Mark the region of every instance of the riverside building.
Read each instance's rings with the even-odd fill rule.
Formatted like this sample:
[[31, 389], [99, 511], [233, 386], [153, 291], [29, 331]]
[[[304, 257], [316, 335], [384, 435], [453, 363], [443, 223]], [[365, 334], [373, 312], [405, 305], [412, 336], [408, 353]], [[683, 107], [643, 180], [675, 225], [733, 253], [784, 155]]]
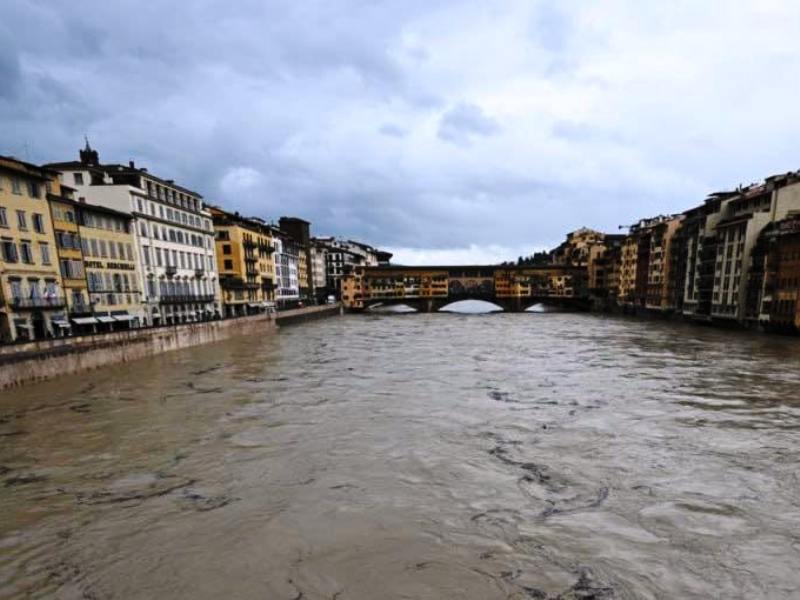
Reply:
[[296, 217], [280, 217], [279, 222], [279, 228], [288, 235], [296, 242], [298, 251], [298, 283], [300, 299], [306, 302], [313, 302], [315, 298], [313, 275], [313, 264], [312, 247], [309, 222]]
[[299, 273], [299, 256], [300, 250], [299, 246], [293, 237], [278, 228], [273, 228], [273, 235], [275, 250], [276, 301], [279, 308], [290, 308], [296, 306], [300, 300]]
[[758, 322], [767, 311], [762, 310], [761, 305], [764, 301], [762, 270], [751, 272], [753, 253], [761, 235], [770, 224], [785, 219], [791, 212], [800, 210], [800, 177], [796, 172], [767, 178], [765, 182], [739, 190], [737, 194], [723, 202], [720, 209], [721, 219], [716, 225], [716, 250], [711, 312], [711, 317], [718, 320], [729, 320]]
[[0, 157], [0, 288], [3, 292], [0, 307], [0, 339], [5, 342], [40, 339], [62, 335], [63, 325], [67, 324], [66, 305], [55, 245], [54, 231], [46, 194], [61, 197], [62, 191], [55, 172], [9, 157]]
[[217, 207], [210, 207], [215, 232], [217, 261], [225, 317], [240, 316], [264, 311], [274, 305], [275, 297], [275, 269], [273, 228], [259, 219], [243, 217], [237, 213], [231, 213]]
[[99, 163], [98, 153], [87, 144], [80, 152], [80, 161], [54, 163], [48, 166], [61, 173], [62, 181], [74, 187], [79, 200], [113, 209], [132, 216], [136, 257], [140, 263], [138, 288], [142, 290], [141, 301], [145, 323], [149, 325], [173, 324], [219, 317], [221, 312], [211, 216], [204, 206], [200, 195], [169, 180], [151, 175], [146, 168], [137, 168], [132, 161], [127, 165]]

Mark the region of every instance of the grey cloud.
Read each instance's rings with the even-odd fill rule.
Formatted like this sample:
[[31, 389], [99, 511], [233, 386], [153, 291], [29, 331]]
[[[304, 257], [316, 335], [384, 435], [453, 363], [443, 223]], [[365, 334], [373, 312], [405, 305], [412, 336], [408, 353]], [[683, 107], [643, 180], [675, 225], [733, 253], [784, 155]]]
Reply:
[[[593, 58], [580, 55], [576, 46], [587, 41], [569, 4], [510, 4], [482, 13], [479, 4], [456, 0], [194, 0], [191, 4], [163, 0], [85, 0], [79, 10], [66, 10], [60, 0], [4, 0], [0, 25], [0, 153], [12, 153], [39, 163], [76, 158], [85, 132], [106, 161], [134, 161], [200, 192], [211, 202], [270, 219], [293, 213], [312, 220], [314, 233], [360, 237], [371, 243], [403, 247], [463, 247], [469, 244], [533, 245], [559, 238], [569, 228], [585, 224], [612, 229], [638, 217], [684, 208], [696, 199], [696, 189], [683, 181], [710, 181], [708, 189], [790, 168], [796, 138], [791, 119], [757, 138], [758, 144], [736, 144], [724, 137], [734, 116], [746, 124], [748, 115], [721, 114], [719, 104], [680, 106], [680, 119], [693, 114], [697, 130], [687, 131], [685, 138], [715, 140], [711, 151], [692, 142], [690, 154], [675, 132], [662, 124], [663, 109], [649, 94], [652, 86], [631, 87], [627, 104], [603, 69], [562, 69]], [[496, 31], [489, 19], [506, 14], [513, 26], [500, 31], [521, 31], [490, 50], [480, 47], [489, 65], [474, 64], [466, 56], [475, 39], [491, 40]], [[784, 78], [765, 78], [770, 110], [760, 112], [760, 119], [780, 112], [776, 98], [792, 98], [769, 87], [796, 80], [791, 72]], [[653, 172], [665, 171], [681, 182], [668, 189], [647, 178]], [[503, 127], [481, 108], [488, 96], [503, 110]], [[630, 78], [643, 77], [624, 58], [612, 62]], [[659, 73], [659, 94], [670, 95], [669, 73]], [[758, 114], [767, 100], [751, 99], [747, 114]], [[725, 125], [703, 126], [716, 119]]]
[[385, 124], [380, 127], [379, 131], [382, 135], [390, 137], [401, 138], [405, 137], [408, 132], [403, 128], [397, 125], [389, 123], [390, 124]]
[[443, 114], [440, 120], [438, 131], [439, 138], [446, 141], [460, 145], [468, 145], [474, 136], [490, 136], [499, 132], [500, 127], [494, 120], [486, 116], [480, 107], [470, 103], [460, 103]]

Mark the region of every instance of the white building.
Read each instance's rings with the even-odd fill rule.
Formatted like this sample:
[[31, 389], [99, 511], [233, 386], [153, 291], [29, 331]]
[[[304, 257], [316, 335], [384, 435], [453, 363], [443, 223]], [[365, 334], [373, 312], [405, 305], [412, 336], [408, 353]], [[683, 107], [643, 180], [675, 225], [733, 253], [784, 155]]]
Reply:
[[76, 189], [76, 197], [90, 203], [132, 214], [140, 276], [145, 323], [150, 325], [169, 324], [207, 319], [221, 315], [213, 226], [210, 215], [204, 208], [201, 196], [197, 193], [150, 174], [147, 169], [136, 168], [132, 161], [128, 165], [100, 164], [97, 153], [87, 143], [86, 148], [80, 152], [80, 161], [56, 163], [49, 166], [61, 173], [62, 182]]
[[312, 295], [319, 301], [324, 301], [325, 297], [328, 293], [327, 281], [326, 260], [328, 250], [326, 246], [316, 240], [312, 240], [310, 247], [311, 262], [309, 266], [311, 271]]
[[363, 243], [351, 240], [331, 237], [313, 238], [314, 244], [325, 247], [325, 263], [326, 285], [330, 293], [340, 294], [341, 277], [351, 271], [355, 266], [376, 266], [380, 264], [388, 264], [392, 253], [385, 252]]
[[298, 277], [299, 267], [299, 250], [297, 242], [278, 228], [273, 228], [273, 234], [275, 250], [274, 252], [276, 289], [275, 299], [279, 308], [289, 307], [297, 303], [300, 298], [300, 290]]

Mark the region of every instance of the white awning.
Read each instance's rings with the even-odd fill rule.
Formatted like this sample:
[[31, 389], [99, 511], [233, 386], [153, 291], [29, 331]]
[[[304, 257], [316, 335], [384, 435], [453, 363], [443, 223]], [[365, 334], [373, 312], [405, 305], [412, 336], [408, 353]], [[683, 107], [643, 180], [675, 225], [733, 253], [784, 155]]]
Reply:
[[51, 323], [59, 327], [66, 328], [72, 327], [71, 326], [68, 321], [62, 320], [52, 320]]
[[83, 317], [79, 318], [73, 318], [72, 321], [77, 324], [81, 325], [90, 324], [95, 324], [99, 321], [96, 318], [92, 317]]
[[135, 318], [133, 315], [127, 314], [123, 314], [125, 315], [113, 315], [114, 320], [124, 322], [133, 320]]
[[115, 318], [108, 316], [97, 316], [97, 320], [102, 323], [111, 323], [115, 322]]

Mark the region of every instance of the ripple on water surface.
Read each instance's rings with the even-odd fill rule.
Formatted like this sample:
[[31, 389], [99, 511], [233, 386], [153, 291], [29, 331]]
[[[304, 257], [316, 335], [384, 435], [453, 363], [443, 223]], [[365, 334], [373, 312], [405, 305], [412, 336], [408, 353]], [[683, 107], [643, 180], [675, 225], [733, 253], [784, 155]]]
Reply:
[[357, 315], [288, 328], [273, 336], [250, 336], [5, 392], [0, 395], [0, 598], [151, 598], [155, 597], [316, 599], [433, 598], [794, 598], [800, 585], [800, 529], [797, 428], [800, 424], [800, 344], [797, 340], [650, 322], [561, 313], [473, 315]]

